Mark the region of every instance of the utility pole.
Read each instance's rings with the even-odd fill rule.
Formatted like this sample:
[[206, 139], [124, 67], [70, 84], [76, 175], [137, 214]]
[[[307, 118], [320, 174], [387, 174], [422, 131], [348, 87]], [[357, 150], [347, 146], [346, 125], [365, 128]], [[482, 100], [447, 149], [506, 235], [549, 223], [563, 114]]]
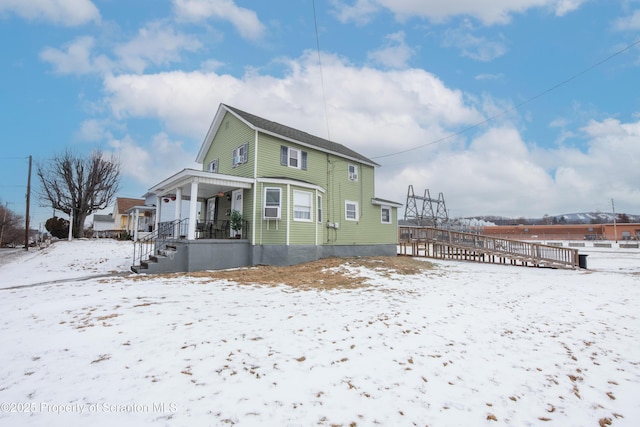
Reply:
[[32, 157], [33, 156], [29, 155], [28, 179], [27, 185], [26, 202], [26, 208], [25, 231], [25, 251], [28, 251], [29, 243], [29, 231], [30, 223], [29, 225], [30, 205], [30, 199], [31, 181], [32, 161]]
[[614, 199], [612, 198], [611, 200], [613, 215], [614, 234], [614, 239], [617, 244], [618, 242], [617, 237], [616, 220], [616, 216], [614, 204]]

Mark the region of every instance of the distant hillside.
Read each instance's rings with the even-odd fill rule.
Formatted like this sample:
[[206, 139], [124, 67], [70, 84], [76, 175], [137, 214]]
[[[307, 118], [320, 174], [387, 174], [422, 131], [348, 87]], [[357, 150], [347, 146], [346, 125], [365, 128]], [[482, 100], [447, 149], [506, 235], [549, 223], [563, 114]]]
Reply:
[[[540, 218], [513, 218], [497, 216], [479, 216], [471, 218], [498, 225], [516, 225], [520, 224], [527, 225], [550, 224], [587, 224], [610, 223], [614, 223], [614, 217], [613, 213], [594, 212], [585, 212], [581, 213], [573, 213], [551, 216], [547, 216]], [[616, 213], [616, 222], [621, 223], [640, 223], [640, 215], [634, 214]]]

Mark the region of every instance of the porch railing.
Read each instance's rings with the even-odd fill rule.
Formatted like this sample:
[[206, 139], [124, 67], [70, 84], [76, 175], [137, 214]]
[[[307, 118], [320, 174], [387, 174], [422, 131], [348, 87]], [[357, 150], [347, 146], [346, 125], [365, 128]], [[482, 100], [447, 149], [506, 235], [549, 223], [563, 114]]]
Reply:
[[151, 234], [134, 242], [133, 266], [139, 266], [144, 261], [149, 260], [151, 256], [157, 255], [161, 251], [165, 249], [170, 241], [185, 237], [188, 230], [188, 219], [177, 220], [159, 223], [158, 228]]
[[[196, 222], [196, 239], [225, 239], [231, 237], [230, 220], [204, 220]], [[243, 221], [242, 229], [238, 232], [243, 236], [249, 236], [249, 221]]]

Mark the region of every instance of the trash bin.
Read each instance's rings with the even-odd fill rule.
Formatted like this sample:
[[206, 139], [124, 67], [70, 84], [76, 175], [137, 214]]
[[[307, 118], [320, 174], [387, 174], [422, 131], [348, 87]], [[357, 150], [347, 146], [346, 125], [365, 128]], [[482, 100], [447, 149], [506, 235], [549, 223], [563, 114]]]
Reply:
[[579, 268], [583, 269], [587, 269], [587, 254], [578, 254], [579, 258]]

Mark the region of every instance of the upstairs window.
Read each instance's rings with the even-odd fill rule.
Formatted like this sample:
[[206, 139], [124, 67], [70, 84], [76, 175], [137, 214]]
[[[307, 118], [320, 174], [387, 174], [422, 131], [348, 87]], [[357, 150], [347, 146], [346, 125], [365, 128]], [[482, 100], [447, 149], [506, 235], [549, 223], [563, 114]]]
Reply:
[[242, 145], [233, 150], [233, 167], [246, 163], [248, 160], [248, 143], [246, 143]]
[[281, 165], [304, 170], [307, 170], [307, 152], [297, 149], [285, 146], [281, 146]]
[[207, 165], [207, 169], [205, 169], [209, 172], [217, 173], [218, 171], [218, 159], [214, 159], [216, 160], [210, 161]]
[[352, 181], [358, 181], [358, 169], [357, 165], [352, 164], [348, 164], [348, 179]]
[[263, 219], [281, 219], [281, 188], [272, 188], [268, 187], [265, 189], [264, 200], [264, 204]]

